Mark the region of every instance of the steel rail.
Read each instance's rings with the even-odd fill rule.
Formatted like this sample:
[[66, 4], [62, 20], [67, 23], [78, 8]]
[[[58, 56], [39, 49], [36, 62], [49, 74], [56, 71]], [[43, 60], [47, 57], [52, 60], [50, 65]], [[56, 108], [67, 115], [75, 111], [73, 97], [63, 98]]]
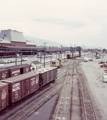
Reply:
[[[79, 79], [80, 87], [82, 95], [82, 98], [84, 110], [85, 112], [84, 113], [85, 119], [83, 120], [87, 120], [87, 117], [86, 108], [83, 95], [83, 90], [82, 89], [80, 77], [78, 77]], [[78, 74], [78, 69], [77, 72]]]
[[[80, 86], [82, 97], [83, 106], [84, 110], [84, 114], [85, 118], [83, 119], [88, 120], [87, 113], [88, 115], [87, 110], [87, 109], [84, 96], [84, 92], [81, 81], [80, 77], [77, 78], [79, 78]], [[93, 109], [95, 119], [98, 120], [97, 116], [96, 115], [95, 109], [91, 99], [89, 89], [87, 85], [86, 81], [83, 75], [84, 74], [80, 74], [83, 76], [85, 84], [84, 84], [87, 88], [87, 90], [90, 100], [91, 105]], [[80, 73], [78, 71], [77, 69], [77, 73]]]
[[[69, 74], [70, 70], [69, 72], [69, 66], [68, 64], [68, 68], [66, 72], [66, 76], [63, 88], [61, 92], [60, 98], [60, 102], [59, 100], [57, 111], [55, 115], [55, 120], [59, 119], [58, 118], [58, 114], [60, 107], [63, 96], [66, 98], [67, 98], [67, 93], [65, 97], [64, 95], [64, 91], [66, 87], [66, 82], [67, 84], [68, 79], [70, 79]], [[67, 120], [68, 106], [69, 108], [68, 104], [66, 108], [66, 112], [65, 116], [66, 120]], [[69, 94], [70, 88], [67, 89], [67, 90]], [[70, 84], [71, 86], [71, 81]], [[67, 101], [63, 101], [65, 102]], [[65, 103], [65, 104], [66, 104], [67, 103]]]

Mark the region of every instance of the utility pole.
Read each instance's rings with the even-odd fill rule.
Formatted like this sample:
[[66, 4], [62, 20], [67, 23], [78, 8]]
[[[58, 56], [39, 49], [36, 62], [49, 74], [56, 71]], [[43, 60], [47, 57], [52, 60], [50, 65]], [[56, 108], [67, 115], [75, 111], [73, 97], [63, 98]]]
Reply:
[[45, 49], [46, 42], [44, 42], [44, 68], [45, 66], [45, 57], [46, 47]]
[[16, 60], [15, 65], [17, 65], [17, 48], [16, 51]]
[[40, 51], [40, 62], [42, 62], [42, 51]]
[[61, 60], [62, 58], [62, 44], [61, 46]]
[[71, 45], [73, 44], [70, 44], [70, 61], [71, 59]]
[[22, 64], [22, 48], [21, 50], [21, 66]]

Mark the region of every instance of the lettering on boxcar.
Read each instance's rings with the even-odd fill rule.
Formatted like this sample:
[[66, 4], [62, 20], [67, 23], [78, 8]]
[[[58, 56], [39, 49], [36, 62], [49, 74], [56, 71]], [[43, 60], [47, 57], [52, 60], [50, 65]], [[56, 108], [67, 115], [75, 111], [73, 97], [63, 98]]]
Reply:
[[18, 91], [15, 91], [15, 99], [18, 99]]
[[33, 86], [35, 83], [35, 77], [33, 78], [31, 78], [31, 85]]
[[6, 78], [6, 75], [7, 71], [6, 73], [2, 73], [2, 79]]
[[20, 72], [20, 70], [15, 70], [17, 71], [13, 71], [12, 74], [14, 74]]
[[12, 92], [14, 92], [20, 90], [20, 83], [17, 83], [13, 84]]
[[1, 90], [1, 98], [3, 101], [6, 97], [6, 89], [2, 89], [4, 90]]
[[5, 103], [5, 101], [2, 101], [1, 107], [4, 107]]

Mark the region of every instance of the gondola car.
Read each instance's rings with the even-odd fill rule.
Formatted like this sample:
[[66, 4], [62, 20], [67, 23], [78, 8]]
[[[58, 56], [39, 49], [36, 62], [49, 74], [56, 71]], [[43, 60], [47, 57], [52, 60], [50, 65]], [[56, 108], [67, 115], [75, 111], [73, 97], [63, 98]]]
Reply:
[[51, 66], [54, 67], [61, 67], [62, 65], [62, 60], [60, 59], [56, 60], [55, 60], [51, 62]]

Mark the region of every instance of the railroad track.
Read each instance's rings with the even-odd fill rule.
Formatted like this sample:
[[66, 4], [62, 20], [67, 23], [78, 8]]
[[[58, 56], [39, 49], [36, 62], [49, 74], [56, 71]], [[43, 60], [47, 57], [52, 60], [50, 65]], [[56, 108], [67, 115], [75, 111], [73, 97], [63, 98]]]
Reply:
[[73, 71], [74, 67], [74, 64], [76, 63], [71, 63], [73, 64], [70, 63], [68, 68], [66, 72], [66, 76], [63, 87], [61, 91], [59, 99], [55, 109], [52, 115], [51, 120], [71, 120], [71, 98], [72, 94], [71, 96], [72, 89], [73, 77], [72, 77], [74, 73], [74, 69]]
[[79, 66], [77, 67], [78, 79], [78, 83], [80, 91], [78, 92], [80, 92], [80, 96], [81, 110], [81, 116], [82, 120], [99, 120], [97, 116], [95, 108], [93, 104], [93, 102], [91, 98], [91, 92], [90, 94], [89, 90], [86, 80], [83, 75], [83, 73], [81, 73], [81, 70]]
[[[18, 110], [17, 113], [13, 114], [11, 115], [13, 116], [8, 116], [7, 120], [16, 120], [14, 119], [21, 120], [26, 120], [30, 116], [39, 108], [50, 99], [54, 96], [54, 95], [59, 94], [59, 99], [57, 102], [56, 106], [53, 111], [53, 113], [51, 117], [51, 120], [98, 120], [96, 113], [96, 111], [94, 107], [93, 102], [91, 99], [89, 90], [88, 89], [86, 81], [80, 68], [78, 65], [79, 63], [79, 61], [73, 61], [73, 63], [70, 62], [65, 64], [65, 66], [58, 70], [58, 74], [56, 82], [50, 86], [47, 90], [43, 91], [42, 92], [39, 96], [34, 98], [31, 102], [31, 103], [26, 105], [23, 109]], [[65, 74], [64, 72], [65, 70]]]
[[7, 117], [6, 119], [9, 120], [13, 120], [17, 118], [17, 120], [26, 119], [26, 117], [28, 117], [30, 115], [36, 110], [40, 107], [51, 98], [56, 94], [58, 94], [59, 90], [60, 91], [63, 84], [65, 74], [64, 76], [64, 74], [61, 76], [62, 75], [58, 76], [58, 77], [55, 83], [56, 84], [53, 84], [43, 92], [37, 97], [36, 98], [34, 97], [35, 98], [31, 101], [30, 102], [32, 103], [28, 104], [30, 103], [26, 104], [27, 105], [23, 108], [21, 108], [16, 111], [12, 114]]
[[[90, 92], [89, 92], [85, 78], [84, 78], [82, 73], [80, 72], [81, 70], [79, 66], [79, 62], [81, 61], [77, 61], [70, 65], [69, 66], [66, 77], [65, 83], [61, 92], [59, 99], [52, 115], [51, 120], [98, 120], [93, 102], [90, 96]], [[69, 75], [73, 74], [72, 75], [72, 76]]]

